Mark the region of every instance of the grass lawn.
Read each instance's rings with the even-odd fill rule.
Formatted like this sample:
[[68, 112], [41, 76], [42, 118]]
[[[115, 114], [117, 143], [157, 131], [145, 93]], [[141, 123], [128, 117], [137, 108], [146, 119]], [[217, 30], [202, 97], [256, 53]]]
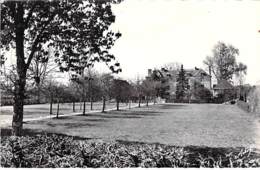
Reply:
[[[136, 108], [130, 110], [110, 111], [106, 113], [93, 113], [85, 115], [62, 117], [58, 119], [54, 118], [28, 122], [24, 123], [25, 133], [31, 137], [12, 138], [7, 136], [11, 134], [10, 127], [2, 128], [1, 151], [3, 153], [1, 166], [8, 167], [116, 167], [222, 167], [260, 167], [260, 161], [259, 145], [260, 137], [260, 125], [259, 118], [245, 112], [234, 105], [196, 104], [163, 104], [146, 107]], [[12, 153], [19, 154], [12, 160]], [[245, 149], [253, 146], [253, 150]]]
[[56, 133], [95, 139], [100, 139], [110, 141], [134, 141], [150, 143], [158, 143], [179, 146], [185, 146], [190, 145], [197, 146], [220, 147], [258, 147], [259, 149], [260, 133], [259, 129], [260, 125], [259, 120], [255, 117], [233, 105], [198, 104], [164, 104], [147, 107], [135, 108], [130, 110], [112, 111], [105, 113], [94, 113], [83, 116], [82, 115], [58, 118], [46, 119], [39, 121], [26, 122], [23, 128], [32, 129], [38, 131], [46, 131], [50, 133]]
[[[48, 116], [49, 114], [50, 105], [48, 104], [36, 104], [34, 105], [25, 105], [24, 108], [24, 117], [25, 121], [27, 119], [41, 117]], [[0, 109], [0, 127], [3, 127], [7, 125], [5, 124], [11, 124], [13, 111], [13, 106], [1, 106]], [[72, 103], [60, 103], [60, 108], [59, 115], [65, 115], [73, 112], [72, 107]], [[93, 110], [102, 110], [102, 103], [100, 102], [94, 102], [93, 105]], [[80, 103], [76, 103], [75, 106], [75, 112], [82, 112], [83, 108], [83, 104], [82, 103], [82, 108], [80, 107]], [[114, 103], [107, 103], [106, 106], [107, 109], [114, 108], [115, 108], [116, 104]], [[57, 111], [57, 104], [53, 104], [53, 114], [55, 115]], [[90, 111], [90, 103], [86, 103], [86, 111]], [[120, 106], [125, 106], [125, 104], [121, 104]]]

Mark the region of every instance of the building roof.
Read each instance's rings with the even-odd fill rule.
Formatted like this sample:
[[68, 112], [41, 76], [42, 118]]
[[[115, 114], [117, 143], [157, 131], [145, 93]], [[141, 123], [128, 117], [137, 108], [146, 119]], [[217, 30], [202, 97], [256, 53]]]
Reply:
[[[186, 73], [187, 76], [190, 77], [199, 77], [203, 76], [203, 77], [205, 76], [210, 77], [210, 75], [202, 69], [196, 67], [193, 69], [184, 69]], [[157, 74], [161, 73], [159, 74], [162, 74], [157, 76], [170, 77], [172, 79], [176, 79], [178, 77], [179, 71], [180, 70], [175, 70], [163, 71], [163, 70], [155, 73]], [[152, 76], [150, 75], [149, 74], [152, 74], [152, 69], [148, 70], [148, 77]]]
[[232, 89], [235, 87], [226, 80], [218, 80], [218, 84], [214, 85], [213, 88], [215, 90], [221, 90], [228, 89]]
[[201, 75], [206, 76], [211, 76], [207, 74], [203, 69], [197, 68], [195, 66], [195, 69], [189, 69], [185, 70], [187, 74], [193, 77], [200, 77]]

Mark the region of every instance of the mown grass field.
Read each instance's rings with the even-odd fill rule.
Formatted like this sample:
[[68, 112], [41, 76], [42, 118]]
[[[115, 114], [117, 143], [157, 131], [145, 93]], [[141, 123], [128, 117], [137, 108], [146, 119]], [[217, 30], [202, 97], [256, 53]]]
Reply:
[[260, 125], [259, 118], [246, 112], [234, 105], [196, 104], [162, 104], [147, 107], [135, 108], [116, 111], [111, 111], [104, 113], [89, 113], [84, 116], [80, 115], [70, 116], [58, 118], [45, 119], [37, 121], [29, 121], [24, 124], [25, 134], [31, 136], [17, 138], [9, 137], [11, 133], [10, 127], [1, 128], [1, 150], [2, 154], [1, 159], [1, 166], [8, 167], [260, 167], [260, 161], [259, 143], [260, 139]]
[[46, 131], [50, 133], [56, 133], [87, 138], [111, 141], [134, 141], [150, 143], [158, 143], [179, 146], [185, 146], [189, 145], [198, 146], [221, 147], [259, 147], [260, 136], [259, 125], [260, 123], [258, 119], [252, 115], [243, 111], [236, 106], [232, 105], [200, 104], [163, 104], [153, 106], [116, 111], [110, 111], [106, 113], [92, 113], [85, 116], [81, 115], [67, 117], [47, 119], [37, 121], [27, 122], [24, 124], [24, 128], [39, 131]]
[[[33, 105], [25, 105], [24, 108], [24, 117], [25, 121], [27, 119], [43, 117], [49, 116], [50, 106], [49, 104], [37, 104]], [[11, 125], [13, 110], [13, 106], [1, 106], [0, 109], [0, 127], [3, 127], [9, 124], [10, 125]], [[73, 112], [72, 103], [60, 103], [60, 106], [59, 115], [65, 115]], [[100, 102], [94, 102], [93, 105], [93, 110], [102, 110], [102, 103]], [[82, 112], [83, 108], [83, 104], [77, 103], [75, 105], [75, 112]], [[115, 108], [116, 104], [114, 103], [107, 103], [106, 106], [107, 109]], [[54, 115], [56, 114], [57, 110], [57, 104], [53, 104], [53, 108], [52, 111]], [[90, 103], [86, 103], [86, 111], [90, 111]], [[125, 106], [125, 104], [121, 104], [121, 106]]]

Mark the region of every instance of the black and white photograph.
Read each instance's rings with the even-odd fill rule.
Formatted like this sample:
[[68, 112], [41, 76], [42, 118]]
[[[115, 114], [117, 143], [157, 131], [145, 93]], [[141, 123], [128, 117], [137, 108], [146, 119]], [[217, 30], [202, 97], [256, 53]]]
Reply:
[[260, 0], [0, 0], [0, 155], [0, 168], [164, 168], [260, 168]]

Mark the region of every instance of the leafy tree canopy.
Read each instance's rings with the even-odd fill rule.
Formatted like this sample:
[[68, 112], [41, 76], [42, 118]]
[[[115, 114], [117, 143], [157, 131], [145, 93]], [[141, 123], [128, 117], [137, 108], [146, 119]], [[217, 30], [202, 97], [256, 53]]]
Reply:
[[240, 55], [239, 54], [239, 49], [238, 49], [231, 45], [228, 45], [222, 42], [218, 42], [218, 43], [213, 49], [213, 56], [209, 56], [204, 60], [204, 64], [205, 64], [210, 67], [217, 79], [221, 79], [228, 80], [228, 81], [232, 80], [234, 74], [235, 74], [238, 72], [245, 72], [246, 68], [247, 69], [245, 65], [241, 63], [237, 65], [236, 56]]
[[[53, 54], [62, 71], [74, 71], [79, 74], [82, 68], [92, 66], [96, 62], [102, 61], [108, 64], [116, 58], [107, 51], [114, 45], [115, 40], [122, 36], [119, 32], [115, 33], [108, 28], [116, 20], [111, 10], [111, 2], [115, 3], [119, 1], [105, 1], [95, 0], [87, 1], [75, 0], [71, 1], [63, 0], [58, 1], [52, 0], [48, 1], [4, 1], [1, 5], [1, 49], [8, 50], [11, 48], [15, 48], [21, 44], [17, 44], [18, 34], [22, 34], [24, 39], [23, 50], [27, 52], [23, 55], [23, 51], [16, 51], [17, 55], [23, 59], [22, 64], [25, 65], [25, 70], [27, 70], [37, 51], [46, 55], [41, 55], [43, 58], [47, 56], [49, 48], [53, 48]], [[120, 72], [119, 63], [115, 63], [114, 65], [108, 65], [113, 72]]]
[[[91, 0], [87, 1], [77, 0], [64, 0], [32, 1], [28, 0], [20, 1], [1, 1], [1, 24], [0, 38], [1, 36], [0, 50], [5, 52], [12, 48], [16, 49], [16, 67], [17, 77], [15, 81], [14, 110], [12, 126], [14, 135], [21, 135], [23, 120], [23, 107], [27, 72], [37, 52], [41, 54], [38, 60], [43, 61], [46, 56], [51, 55], [55, 58], [55, 62], [59, 65], [61, 71], [71, 71], [77, 74], [82, 74], [85, 68], [92, 66], [96, 62], [102, 61], [106, 63], [113, 72], [120, 72], [119, 63], [111, 64], [115, 57], [109, 53], [109, 49], [114, 45], [115, 40], [122, 35], [114, 32], [108, 28], [116, 20], [111, 9], [111, 3], [115, 3], [121, 0]], [[2, 63], [4, 54], [1, 53], [1, 65]], [[52, 49], [52, 54], [49, 54], [49, 49]]]

